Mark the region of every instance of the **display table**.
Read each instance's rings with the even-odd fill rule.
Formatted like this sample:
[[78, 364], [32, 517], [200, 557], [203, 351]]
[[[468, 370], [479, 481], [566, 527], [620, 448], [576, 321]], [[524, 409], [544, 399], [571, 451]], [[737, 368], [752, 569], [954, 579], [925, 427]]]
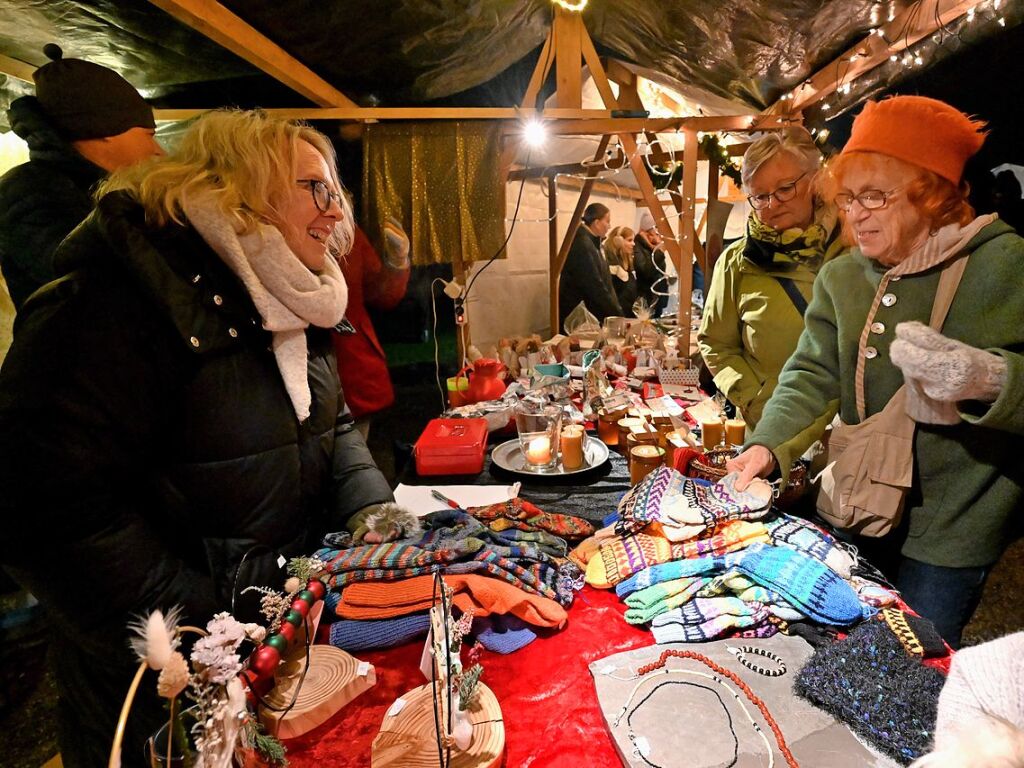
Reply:
[[[539, 638], [509, 656], [484, 651], [481, 661], [485, 669], [483, 679], [496, 695], [502, 710], [506, 734], [506, 766], [614, 768], [623, 765], [598, 704], [596, 686], [588, 665], [617, 653], [655, 645], [648, 629], [627, 624], [623, 616], [625, 608], [612, 590], [598, 590], [586, 586], [568, 611], [569, 623], [563, 630], [538, 631]], [[322, 766], [363, 768], [370, 765], [371, 746], [388, 708], [397, 698], [425, 681], [419, 669], [423, 640], [395, 648], [354, 654], [376, 666], [377, 684], [322, 726], [301, 737], [287, 742], [289, 764], [295, 768]], [[624, 458], [613, 453], [607, 465], [565, 482], [567, 478], [532, 478], [492, 470], [489, 462], [478, 478], [417, 477], [411, 470], [400, 479], [405, 484], [437, 485], [458, 484], [506, 484], [518, 480], [522, 482], [521, 496], [548, 511], [578, 515], [598, 523], [613, 510], [630, 485]], [[842, 728], [843, 744], [858, 746], [849, 732]], [[699, 652], [700, 645], [685, 646]]]

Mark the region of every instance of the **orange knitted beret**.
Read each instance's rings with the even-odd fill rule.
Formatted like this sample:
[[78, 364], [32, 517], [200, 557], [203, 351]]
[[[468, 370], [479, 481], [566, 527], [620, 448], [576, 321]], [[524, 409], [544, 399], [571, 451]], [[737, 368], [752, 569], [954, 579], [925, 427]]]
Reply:
[[853, 123], [851, 136], [841, 154], [856, 152], [875, 152], [896, 158], [931, 171], [955, 184], [959, 184], [966, 161], [980, 149], [985, 138], [983, 121], [975, 120], [942, 101], [920, 96], [895, 96], [878, 102], [868, 101]]

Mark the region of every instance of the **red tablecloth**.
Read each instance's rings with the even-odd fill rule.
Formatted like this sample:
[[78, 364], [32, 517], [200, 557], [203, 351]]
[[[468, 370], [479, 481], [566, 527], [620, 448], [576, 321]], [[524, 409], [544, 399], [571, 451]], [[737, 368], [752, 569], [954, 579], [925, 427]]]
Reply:
[[[482, 662], [485, 669], [483, 679], [500, 701], [506, 728], [506, 767], [511, 768], [579, 768], [616, 768], [621, 765], [600, 713], [588, 664], [612, 654], [652, 644], [651, 632], [628, 625], [622, 617], [624, 606], [612, 591], [598, 591], [587, 586], [570, 609], [568, 627], [539, 638], [518, 652], [506, 655], [484, 652]], [[370, 765], [370, 749], [386, 710], [398, 696], [425, 682], [419, 670], [422, 641], [385, 651], [354, 654], [375, 665], [378, 683], [326, 723], [303, 737], [287, 742], [289, 764], [294, 768], [320, 766], [364, 768]]]

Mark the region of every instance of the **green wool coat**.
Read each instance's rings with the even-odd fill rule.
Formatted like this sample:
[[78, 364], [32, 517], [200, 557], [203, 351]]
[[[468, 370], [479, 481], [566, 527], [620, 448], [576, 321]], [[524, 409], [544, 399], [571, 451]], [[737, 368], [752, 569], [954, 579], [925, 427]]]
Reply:
[[804, 327], [803, 319], [776, 277], [789, 277], [809, 302], [816, 273], [802, 264], [789, 269], [761, 267], [742, 256], [746, 242], [745, 236], [729, 246], [718, 260], [706, 299], [702, 323], [698, 336], [698, 346], [717, 386], [733, 404], [742, 410], [745, 419], [752, 428], [758, 423], [765, 405], [775, 390], [780, 372], [796, 346]]
[[[1024, 503], [1024, 462], [1020, 454], [1024, 424], [1024, 240], [1002, 221], [996, 221], [982, 229], [967, 247], [971, 256], [942, 331], [944, 335], [1002, 356], [1007, 362], [1007, 379], [995, 403], [960, 402], [961, 423], [950, 426], [918, 424], [914, 442], [914, 483], [906, 502], [907, 527], [895, 535], [906, 536], [902, 549], [903, 556], [945, 567], [979, 567], [993, 564], [1021, 523]], [[826, 264], [820, 271], [799, 344], [781, 374], [779, 384], [749, 442], [770, 448], [782, 468], [788, 468], [824, 430], [837, 411], [844, 423], [858, 423], [854, 386], [860, 334], [885, 268], [855, 250]], [[887, 291], [895, 298], [879, 306], [868, 344], [878, 353], [865, 361], [866, 412], [868, 416], [880, 411], [904, 381], [901, 370], [890, 362], [888, 353], [897, 323], [914, 320], [928, 323], [941, 269], [936, 268], [891, 282]]]

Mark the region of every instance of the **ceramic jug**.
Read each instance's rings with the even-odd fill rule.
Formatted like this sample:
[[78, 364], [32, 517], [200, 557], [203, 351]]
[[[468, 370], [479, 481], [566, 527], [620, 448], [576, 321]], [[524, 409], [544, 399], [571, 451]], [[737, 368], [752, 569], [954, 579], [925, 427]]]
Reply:
[[506, 385], [499, 374], [507, 367], [496, 359], [480, 358], [473, 364], [468, 388], [465, 393], [467, 401], [471, 403], [492, 400], [500, 399], [506, 389]]

